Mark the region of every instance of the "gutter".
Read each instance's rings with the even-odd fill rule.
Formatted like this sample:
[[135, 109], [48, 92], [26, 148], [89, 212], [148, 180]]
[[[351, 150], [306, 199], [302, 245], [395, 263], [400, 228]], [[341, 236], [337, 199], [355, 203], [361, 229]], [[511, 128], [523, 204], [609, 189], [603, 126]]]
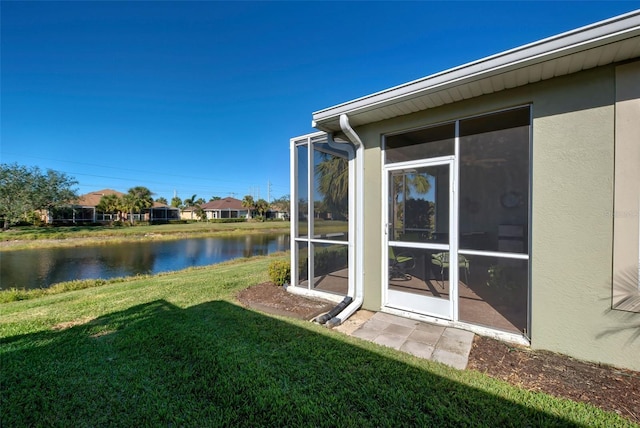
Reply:
[[326, 124], [344, 114], [352, 115], [376, 108], [385, 107], [426, 94], [476, 81], [503, 73], [541, 64], [556, 59], [625, 40], [640, 35], [640, 9], [628, 13], [502, 52], [403, 84], [321, 110], [313, 112], [313, 120], [318, 124], [317, 128], [328, 132]]
[[[340, 114], [340, 125], [343, 132], [348, 139], [355, 147], [355, 153], [353, 154], [356, 183], [355, 189], [350, 188], [350, 200], [355, 206], [355, 221], [349, 221], [349, 230], [350, 236], [355, 236], [355, 250], [350, 243], [351, 248], [349, 263], [355, 262], [355, 273], [354, 290], [351, 289], [351, 280], [349, 286], [349, 297], [353, 294], [353, 300], [338, 314], [326, 322], [326, 325], [331, 328], [341, 324], [362, 306], [364, 296], [363, 287], [363, 262], [364, 236], [363, 230], [364, 214], [363, 205], [364, 185], [364, 167], [363, 158], [364, 146], [360, 138], [350, 125], [348, 116], [345, 114]], [[328, 141], [330, 146], [340, 144], [346, 144], [334, 141], [331, 133]], [[349, 152], [353, 153], [351, 146]]]

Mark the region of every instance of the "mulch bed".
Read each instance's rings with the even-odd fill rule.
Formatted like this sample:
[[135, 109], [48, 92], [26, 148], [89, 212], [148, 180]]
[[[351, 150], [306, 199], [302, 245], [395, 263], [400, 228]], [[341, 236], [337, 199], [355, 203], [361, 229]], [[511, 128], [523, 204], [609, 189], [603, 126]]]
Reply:
[[310, 299], [287, 292], [284, 288], [271, 283], [262, 283], [240, 291], [236, 297], [244, 306], [265, 312], [273, 314], [301, 319], [310, 320], [319, 315], [329, 311], [336, 305], [333, 303]]
[[[608, 411], [612, 411], [640, 425], [640, 373], [582, 361], [559, 354], [546, 351], [535, 350], [476, 335], [470, 354], [467, 369], [478, 371], [528, 390], [544, 392], [554, 396], [567, 398], [575, 401], [588, 403]], [[243, 305], [269, 313], [309, 320], [333, 308], [334, 304], [310, 299], [290, 293], [271, 283], [263, 283], [241, 291], [237, 297]]]
[[486, 337], [476, 335], [469, 358], [467, 369], [476, 370], [528, 390], [545, 392], [552, 395], [590, 404], [618, 414], [640, 424], [640, 373], [582, 361], [560, 354], [517, 346]]

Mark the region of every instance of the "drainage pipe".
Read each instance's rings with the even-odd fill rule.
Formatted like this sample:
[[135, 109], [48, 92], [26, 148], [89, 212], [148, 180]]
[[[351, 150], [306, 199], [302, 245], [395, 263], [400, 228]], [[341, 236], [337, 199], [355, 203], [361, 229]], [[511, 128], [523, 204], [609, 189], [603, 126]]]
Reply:
[[[354, 219], [356, 211], [356, 196], [355, 186], [348, 186], [348, 193], [350, 220], [348, 224], [348, 266], [355, 266], [355, 249], [354, 240], [356, 236], [356, 227]], [[353, 144], [348, 141], [335, 141], [333, 133], [327, 134], [327, 142], [329, 146], [338, 150], [348, 153], [348, 171], [349, 177], [356, 177], [356, 152]], [[355, 292], [355, 275], [349, 275], [347, 296], [353, 297]]]
[[340, 125], [343, 132], [348, 139], [356, 148], [355, 158], [356, 180], [356, 188], [353, 195], [355, 200], [355, 221], [350, 222], [350, 230], [351, 236], [355, 236], [355, 250], [351, 253], [355, 255], [355, 272], [354, 297], [352, 302], [338, 314], [325, 323], [329, 327], [333, 327], [339, 325], [360, 308], [363, 302], [363, 261], [364, 239], [363, 227], [364, 219], [364, 205], [363, 201], [364, 189], [364, 165], [363, 160], [364, 150], [364, 146], [360, 138], [350, 125], [348, 116], [345, 114], [340, 114]]
[[[316, 322], [323, 325], [341, 313], [353, 300], [355, 285], [355, 275], [350, 275], [349, 278], [347, 295], [341, 302], [328, 312], [315, 318]], [[355, 177], [355, 165], [356, 153], [353, 145], [347, 141], [335, 141], [332, 133], [327, 135], [327, 142], [330, 147], [348, 153], [349, 169], [349, 177]], [[348, 235], [348, 260], [349, 266], [355, 266], [355, 254], [353, 242], [355, 235], [355, 221], [350, 221]], [[349, 186], [349, 212], [353, 214], [356, 210], [355, 201], [356, 196], [354, 186]]]
[[353, 300], [351, 296], [346, 296], [341, 302], [330, 311], [323, 315], [316, 317], [315, 321], [320, 324], [324, 324], [328, 321], [332, 319], [346, 308]]

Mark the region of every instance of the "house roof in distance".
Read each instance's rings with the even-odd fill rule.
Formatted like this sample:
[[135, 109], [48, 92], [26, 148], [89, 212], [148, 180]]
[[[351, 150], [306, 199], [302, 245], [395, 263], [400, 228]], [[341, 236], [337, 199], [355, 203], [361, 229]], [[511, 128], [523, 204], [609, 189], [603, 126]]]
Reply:
[[248, 209], [242, 206], [242, 201], [231, 197], [228, 197], [217, 200], [211, 201], [201, 205], [201, 208], [205, 210], [246, 210]]
[[313, 127], [326, 132], [340, 131], [340, 115], [348, 115], [350, 125], [355, 127], [448, 104], [529, 84], [617, 62], [640, 57], [640, 9], [632, 12], [615, 17], [516, 48], [385, 90], [334, 106], [313, 113]]
[[106, 195], [115, 195], [121, 197], [125, 194], [112, 189], [102, 189], [82, 195], [77, 199], [76, 204], [83, 206], [90, 206], [92, 207], [98, 205], [102, 197]]
[[[126, 194], [112, 189], [103, 189], [95, 191], [82, 195], [74, 202], [78, 205], [85, 207], [94, 207], [98, 205], [102, 197], [106, 195], [115, 195], [121, 197]], [[165, 204], [154, 202], [153, 204], [153, 208], [163, 208], [176, 209]]]

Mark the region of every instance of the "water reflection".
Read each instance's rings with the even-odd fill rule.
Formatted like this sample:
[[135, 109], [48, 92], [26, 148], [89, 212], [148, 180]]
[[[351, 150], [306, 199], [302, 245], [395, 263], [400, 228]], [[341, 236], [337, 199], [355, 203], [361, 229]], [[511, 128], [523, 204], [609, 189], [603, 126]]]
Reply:
[[271, 235], [258, 234], [234, 237], [219, 237], [186, 239], [174, 241], [160, 241], [114, 244], [89, 247], [60, 248], [10, 251], [0, 253], [0, 289], [19, 288], [46, 288], [53, 284], [70, 280], [121, 277], [142, 274], [151, 274], [182, 269], [193, 266], [204, 266], [237, 258], [268, 254], [289, 249], [289, 234]]

